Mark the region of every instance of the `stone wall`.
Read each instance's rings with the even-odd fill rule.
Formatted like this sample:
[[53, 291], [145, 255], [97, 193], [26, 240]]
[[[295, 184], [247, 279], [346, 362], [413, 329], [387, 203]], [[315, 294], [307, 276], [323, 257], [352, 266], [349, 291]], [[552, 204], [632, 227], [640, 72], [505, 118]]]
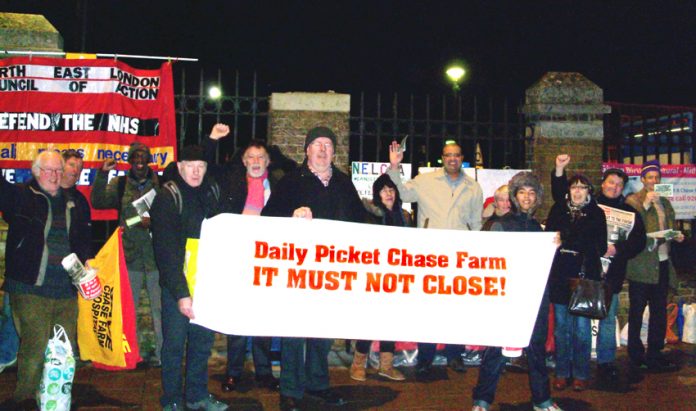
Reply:
[[268, 144], [280, 146], [287, 156], [300, 163], [304, 160], [305, 155], [304, 144], [306, 134], [309, 129], [318, 126], [325, 126], [331, 128], [337, 136], [337, 143], [335, 149], [335, 165], [345, 172], [350, 172], [348, 156], [349, 152], [349, 133], [350, 95], [331, 93], [272, 93], [271, 98], [269, 120]]
[[[537, 174], [545, 187], [550, 189], [550, 173], [555, 169], [555, 157], [559, 154], [571, 154], [571, 162], [566, 170], [568, 174], [583, 173], [596, 183], [600, 181], [601, 173], [603, 134], [603, 115], [610, 112], [610, 106], [603, 104], [603, 90], [579, 73], [569, 72], [549, 72], [525, 91], [525, 103], [521, 110], [525, 115], [527, 124], [534, 130], [527, 148], [527, 167]], [[537, 217], [543, 220], [547, 214], [553, 202], [550, 192], [546, 192], [542, 208], [537, 213]]]
[[10, 13], [0, 13], [0, 46], [3, 50], [32, 51], [63, 51], [63, 39], [61, 35], [45, 17], [41, 15]]

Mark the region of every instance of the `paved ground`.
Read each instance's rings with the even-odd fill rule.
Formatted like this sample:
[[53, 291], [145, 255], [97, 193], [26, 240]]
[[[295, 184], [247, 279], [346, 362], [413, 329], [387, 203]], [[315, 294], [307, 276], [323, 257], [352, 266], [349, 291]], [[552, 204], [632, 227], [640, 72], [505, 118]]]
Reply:
[[[471, 406], [471, 391], [479, 372], [474, 367], [462, 375], [442, 367], [436, 368], [436, 378], [430, 382], [416, 382], [411, 369], [404, 370], [408, 378], [406, 382], [387, 382], [376, 377], [369, 378], [364, 384], [349, 380], [347, 369], [334, 366], [331, 371], [331, 382], [350, 403], [342, 408], [325, 407], [318, 403], [308, 402], [308, 409], [352, 411], [363, 410], [468, 410]], [[663, 374], [645, 374], [643, 381], [629, 386], [617, 387], [612, 384], [595, 382], [590, 390], [580, 393], [567, 390], [553, 394], [559, 405], [567, 410], [696, 410], [696, 346], [681, 344], [673, 347], [669, 357], [681, 365], [680, 371]], [[73, 393], [74, 402], [78, 410], [153, 409], [159, 409], [158, 400], [161, 388], [159, 369], [143, 369], [125, 372], [105, 372], [87, 366], [78, 370]], [[252, 382], [240, 392], [224, 394], [219, 390], [224, 370], [224, 362], [219, 358], [212, 358], [210, 364], [210, 391], [231, 404], [233, 410], [278, 410], [279, 394], [254, 387]], [[494, 409], [506, 411], [531, 410], [526, 373], [507, 372], [501, 379]], [[13, 368], [0, 374], [0, 404], [10, 397], [15, 385], [16, 373]], [[625, 353], [621, 350], [619, 364], [623, 370], [626, 366]]]

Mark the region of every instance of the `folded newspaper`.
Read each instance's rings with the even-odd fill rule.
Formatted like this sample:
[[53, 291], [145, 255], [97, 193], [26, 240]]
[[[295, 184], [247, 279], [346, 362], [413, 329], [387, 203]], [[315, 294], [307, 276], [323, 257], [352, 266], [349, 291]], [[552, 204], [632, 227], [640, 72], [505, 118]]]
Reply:
[[126, 220], [126, 225], [130, 227], [139, 223], [142, 221], [142, 217], [149, 217], [149, 210], [156, 195], [156, 189], [152, 189], [146, 193], [142, 196], [136, 200], [132, 202], [133, 207], [137, 210], [138, 215], [130, 218]]

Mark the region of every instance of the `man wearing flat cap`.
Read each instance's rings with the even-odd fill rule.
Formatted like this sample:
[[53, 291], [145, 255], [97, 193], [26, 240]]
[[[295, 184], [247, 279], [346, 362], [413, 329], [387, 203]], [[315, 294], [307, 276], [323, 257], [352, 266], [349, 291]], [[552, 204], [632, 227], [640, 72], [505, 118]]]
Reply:
[[[276, 186], [262, 212], [263, 216], [280, 216], [302, 218], [317, 218], [353, 222], [365, 222], [365, 210], [350, 177], [336, 168], [333, 164], [336, 142], [336, 136], [332, 130], [326, 127], [315, 127], [307, 133], [304, 146], [306, 157], [301, 166], [283, 177]], [[315, 338], [282, 338], [281, 351], [281, 363], [280, 390], [282, 410], [300, 410], [302, 406], [301, 401], [305, 394], [317, 398], [330, 405], [342, 405], [346, 402], [329, 387], [328, 354], [333, 340]], [[312, 321], [312, 315], [308, 312], [308, 321]]]
[[[162, 344], [161, 303], [161, 289], [159, 285], [159, 273], [156, 263], [149, 228], [151, 219], [147, 216], [140, 216], [132, 203], [160, 185], [157, 174], [149, 167], [150, 157], [150, 148], [141, 142], [133, 142], [129, 147], [127, 160], [130, 168], [126, 175], [112, 178], [107, 184], [109, 172], [117, 167], [114, 159], [107, 159], [97, 173], [92, 187], [91, 200], [94, 209], [118, 209], [119, 224], [123, 229], [123, 247], [128, 271], [134, 306], [138, 310], [140, 294], [144, 280], [146, 285], [155, 335], [155, 348], [151, 358], [151, 363], [158, 366], [161, 362], [160, 356]], [[142, 340], [141, 333], [138, 329], [139, 340]]]
[[[199, 239], [203, 220], [212, 217], [218, 211], [219, 189], [206, 179], [207, 163], [204, 159], [203, 149], [199, 146], [188, 146], [182, 150], [172, 179], [163, 184], [150, 209], [154, 254], [160, 273], [160, 283], [162, 290], [162, 313], [163, 345], [161, 353], [163, 395], [159, 401], [164, 410], [224, 410], [229, 407], [215, 398], [208, 392], [208, 360], [214, 339], [214, 331], [189, 322], [195, 315], [192, 308], [193, 300], [188, 288], [184, 271], [187, 238]], [[186, 365], [182, 365], [185, 357]]]
[[[666, 332], [666, 311], [668, 288], [676, 288], [676, 275], [669, 261], [669, 251], [671, 239], [662, 237], [647, 239], [646, 247], [633, 259], [628, 262], [627, 276], [629, 284], [628, 351], [633, 371], [638, 371], [644, 367], [652, 371], [668, 371], [677, 369], [676, 365], [663, 356], [661, 351], [664, 347], [664, 340]], [[627, 197], [626, 202], [637, 210], [641, 216], [648, 234], [675, 228], [675, 213], [670, 201], [655, 191], [655, 185], [661, 182], [661, 170], [659, 161], [651, 160], [643, 164], [641, 171], [641, 180], [643, 187], [640, 191]], [[647, 353], [640, 337], [643, 313], [645, 306], [649, 304], [650, 316]], [[673, 240], [681, 243], [684, 239], [683, 234], [679, 233]]]

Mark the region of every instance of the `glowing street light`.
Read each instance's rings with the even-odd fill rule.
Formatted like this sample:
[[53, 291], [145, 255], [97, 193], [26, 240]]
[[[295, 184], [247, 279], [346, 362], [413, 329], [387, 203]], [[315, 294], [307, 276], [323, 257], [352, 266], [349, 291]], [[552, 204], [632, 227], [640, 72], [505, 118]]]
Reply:
[[466, 71], [463, 66], [459, 65], [460, 64], [456, 64], [448, 67], [445, 72], [448, 78], [453, 84], [453, 89], [456, 94], [460, 89], [460, 85], [466, 73]]
[[218, 100], [221, 98], [222, 94], [220, 87], [216, 86], [211, 86], [208, 90], [208, 95], [210, 99], [214, 100]]

